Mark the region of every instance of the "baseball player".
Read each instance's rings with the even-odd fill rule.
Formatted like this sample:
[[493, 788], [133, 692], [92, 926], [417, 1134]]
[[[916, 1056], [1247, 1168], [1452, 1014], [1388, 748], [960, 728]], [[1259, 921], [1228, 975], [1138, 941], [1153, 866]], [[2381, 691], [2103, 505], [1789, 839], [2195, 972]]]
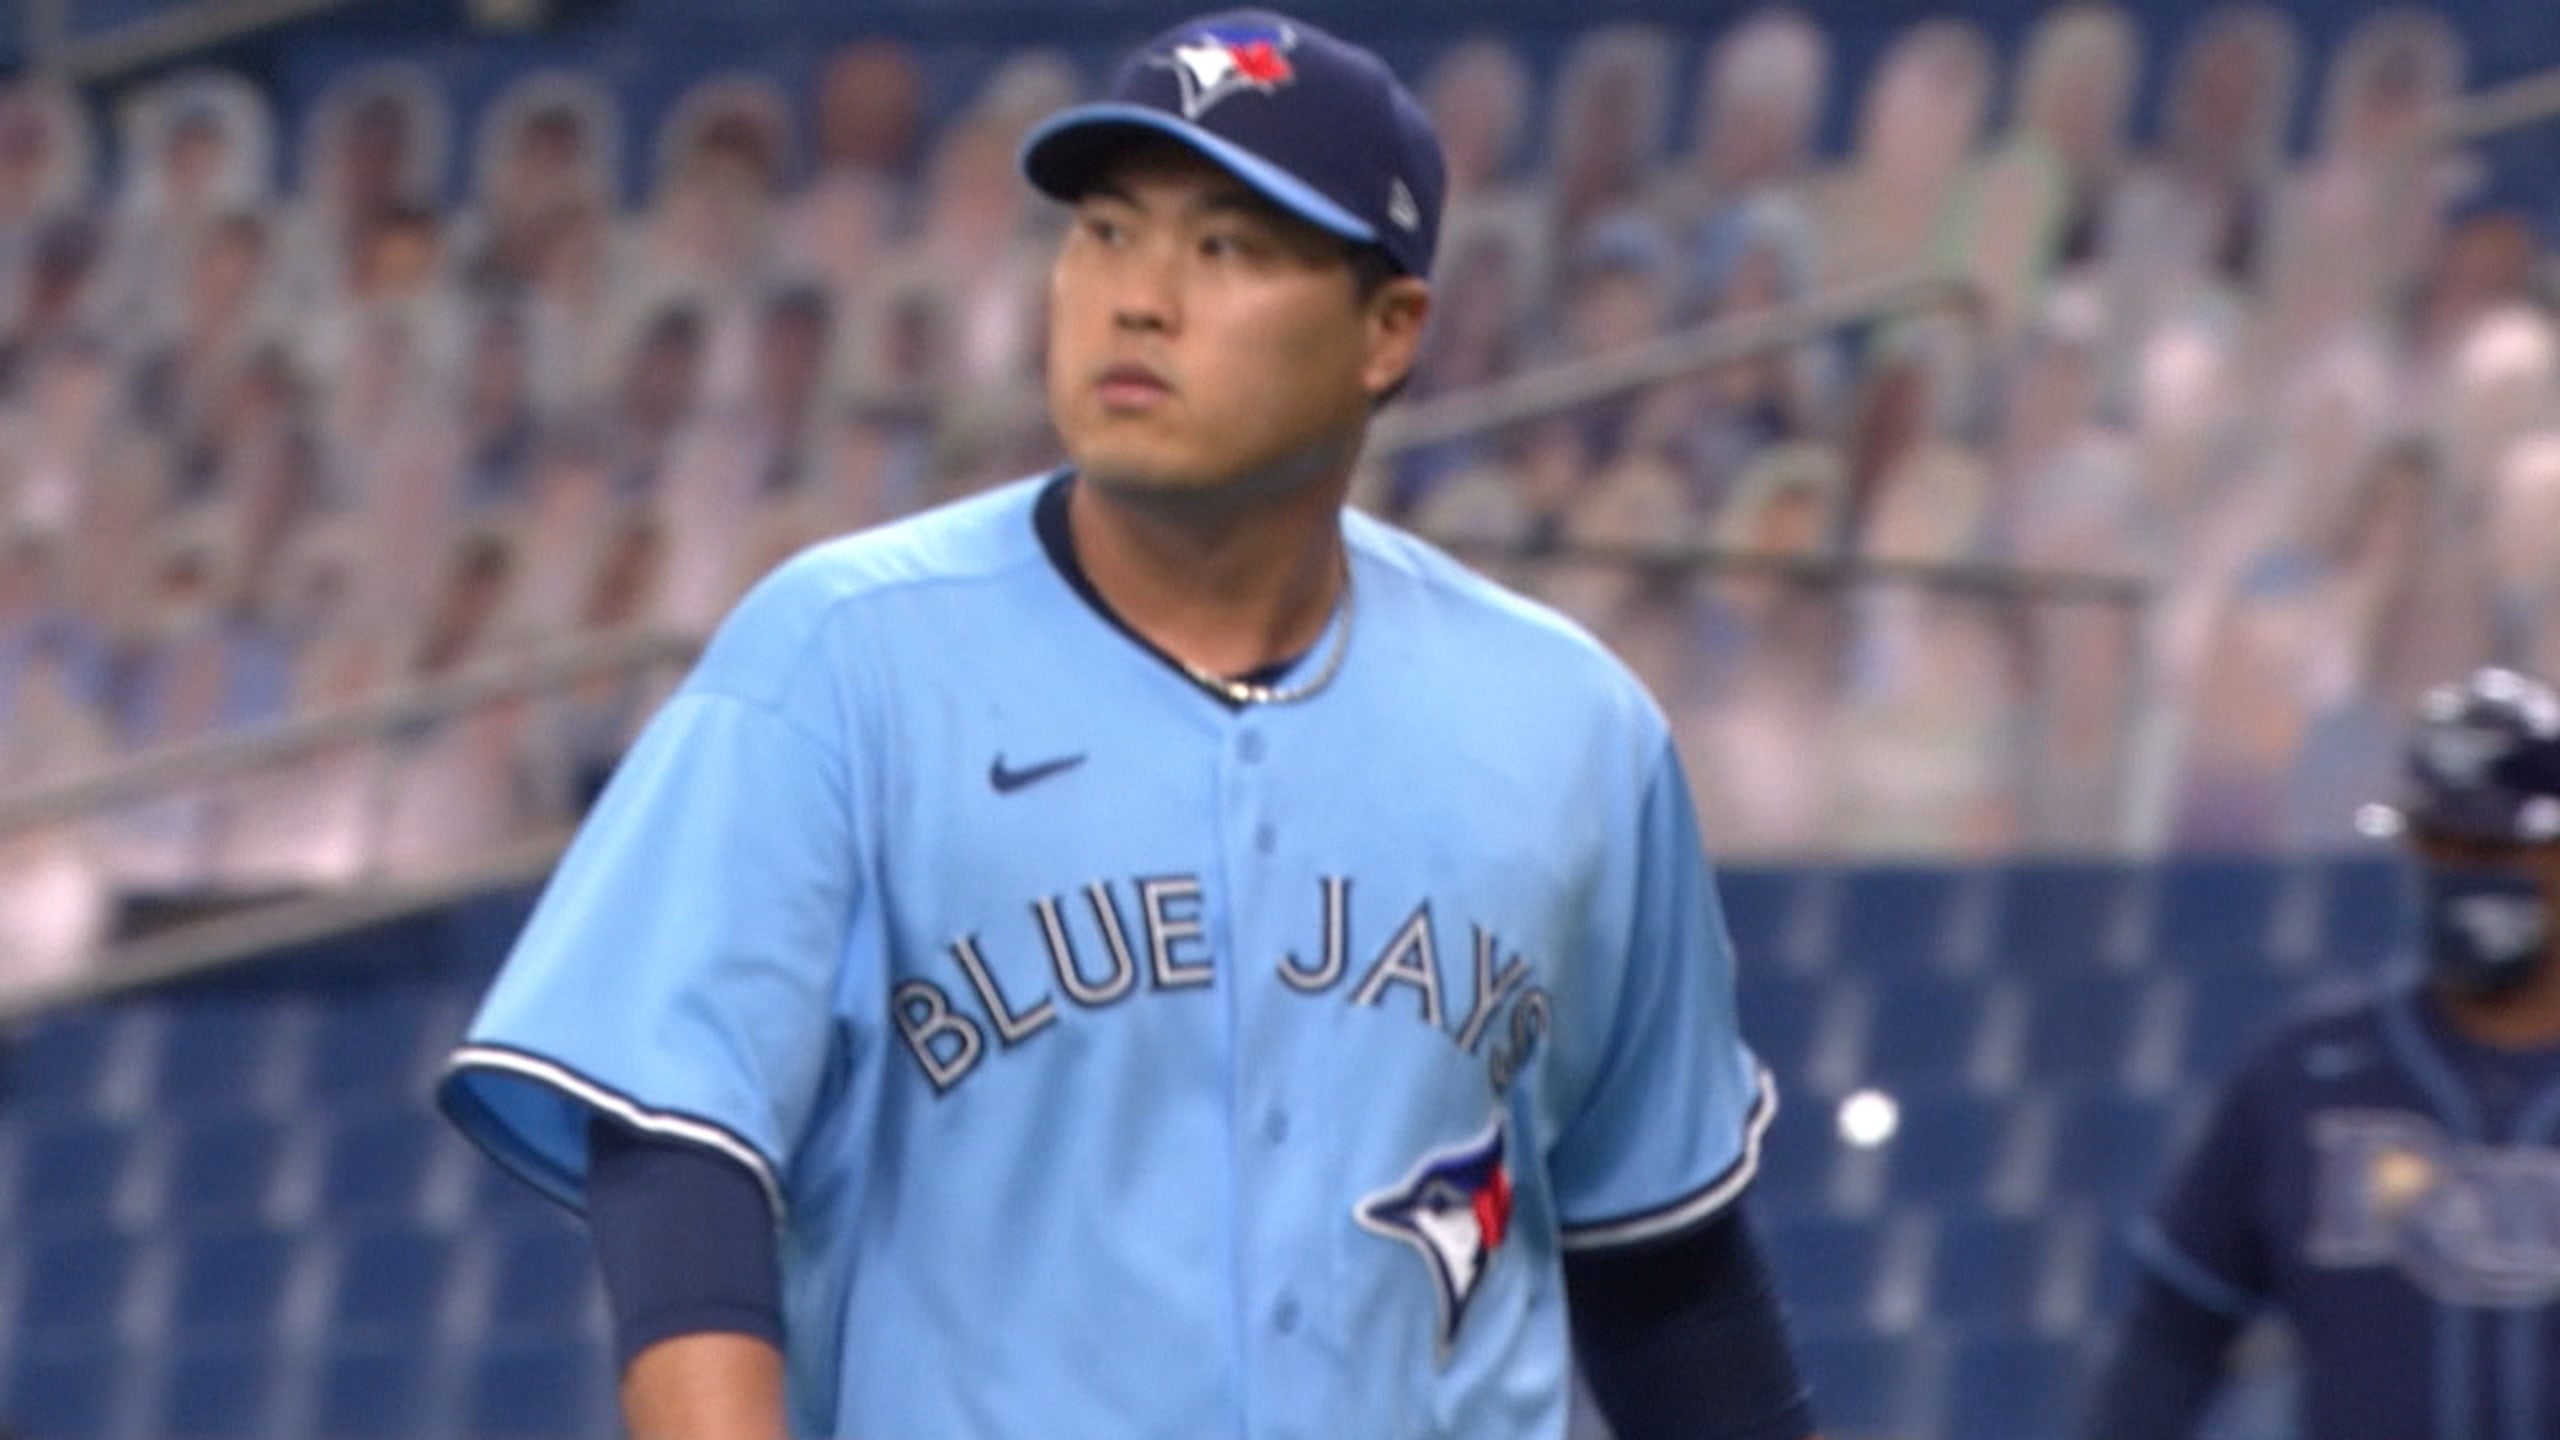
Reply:
[[2407, 805], [2385, 813], [2403, 826], [2419, 890], [2426, 962], [2422, 975], [2355, 1002], [2319, 1010], [2280, 1029], [2238, 1073], [2155, 1219], [2135, 1231], [2145, 1282], [2098, 1400], [2092, 1434], [2110, 1440], [2189, 1436], [2212, 1395], [2229, 1345], [2247, 1318], [2270, 1307], [2292, 1325], [2302, 1354], [2301, 1433], [2325, 1440], [2523, 1440], [2560, 1434], [2560, 1094], [2560, 695], [2512, 671], [2490, 669], [2428, 695], [2412, 736]]
[[797, 556], [744, 600], [617, 770], [455, 1056], [441, 1101], [491, 1154], [588, 1219], [614, 1316], [626, 1417], [641, 1436], [1561, 1437], [1575, 1347], [1620, 1437], [1803, 1437], [1808, 1408], [1764, 1267], [1737, 1208], [1773, 1109], [1770, 1082], [1736, 1035], [1728, 944], [1679, 765], [1653, 704], [1585, 634], [1344, 505], [1369, 414], [1408, 375], [1425, 320], [1445, 169], [1422, 109], [1375, 56], [1285, 16], [1249, 10], [1182, 24], [1127, 61], [1108, 96], [1039, 125], [1021, 157], [1030, 183], [1074, 210], [1054, 266], [1047, 390], [1070, 467]]

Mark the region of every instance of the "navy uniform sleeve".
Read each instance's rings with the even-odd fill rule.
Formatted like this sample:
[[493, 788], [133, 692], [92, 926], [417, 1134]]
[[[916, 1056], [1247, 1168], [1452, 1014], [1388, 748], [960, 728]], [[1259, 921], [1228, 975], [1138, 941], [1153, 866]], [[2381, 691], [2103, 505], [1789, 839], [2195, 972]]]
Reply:
[[2132, 1241], [2136, 1255], [2150, 1274], [2201, 1308], [2239, 1320], [2256, 1310], [2272, 1285], [2273, 1247], [2262, 1220], [2258, 1183], [2273, 1138], [2270, 1125], [2272, 1053], [2236, 1074], [2217, 1103], [2207, 1125], [2176, 1170], [2153, 1216], [2137, 1224]]

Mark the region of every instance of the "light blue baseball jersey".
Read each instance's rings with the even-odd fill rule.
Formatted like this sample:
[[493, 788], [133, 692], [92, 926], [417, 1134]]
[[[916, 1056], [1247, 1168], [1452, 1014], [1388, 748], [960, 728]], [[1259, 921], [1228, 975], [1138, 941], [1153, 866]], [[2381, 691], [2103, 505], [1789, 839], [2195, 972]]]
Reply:
[[1679, 762], [1642, 687], [1585, 634], [1381, 523], [1345, 516], [1354, 601], [1339, 675], [1302, 703], [1230, 707], [1087, 604], [1036, 533], [1034, 513], [1052, 476], [822, 546], [787, 563], [744, 601], [626, 759], [557, 872], [453, 1063], [442, 1100], [473, 1138], [562, 1202], [577, 1206], [592, 1112], [715, 1147], [756, 1172], [778, 1213], [793, 1423], [804, 1436], [1562, 1437], [1571, 1363], [1560, 1254], [1677, 1232], [1717, 1212], [1747, 1183], [1774, 1099], [1734, 1025], [1730, 953]]

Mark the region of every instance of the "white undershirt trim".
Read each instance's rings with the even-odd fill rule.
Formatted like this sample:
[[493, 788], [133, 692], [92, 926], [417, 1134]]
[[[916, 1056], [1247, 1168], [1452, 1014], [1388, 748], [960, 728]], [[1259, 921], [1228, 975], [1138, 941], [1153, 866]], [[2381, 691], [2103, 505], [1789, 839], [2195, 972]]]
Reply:
[[1777, 1088], [1770, 1072], [1764, 1068], [1757, 1071], [1755, 1099], [1746, 1117], [1740, 1157], [1701, 1190], [1667, 1205], [1624, 1218], [1590, 1225], [1563, 1227], [1559, 1243], [1567, 1251], [1589, 1250], [1636, 1243], [1683, 1231], [1716, 1214], [1737, 1197], [1757, 1175], [1763, 1140], [1778, 1108]]
[[699, 1119], [651, 1109], [556, 1063], [515, 1049], [466, 1044], [456, 1049], [448, 1063], [449, 1074], [471, 1069], [502, 1071], [542, 1083], [639, 1131], [705, 1146], [745, 1166], [757, 1181], [777, 1225], [786, 1213], [781, 1188], [771, 1164], [753, 1147], [728, 1130]]

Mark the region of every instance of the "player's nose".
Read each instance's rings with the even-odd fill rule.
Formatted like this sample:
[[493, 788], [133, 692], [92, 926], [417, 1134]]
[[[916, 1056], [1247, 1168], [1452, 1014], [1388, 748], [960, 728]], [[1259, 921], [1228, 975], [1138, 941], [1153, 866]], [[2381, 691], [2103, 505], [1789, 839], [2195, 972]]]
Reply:
[[1177, 327], [1180, 316], [1179, 284], [1174, 262], [1144, 254], [1131, 256], [1114, 268], [1110, 280], [1110, 300], [1115, 328], [1127, 331], [1168, 332]]

